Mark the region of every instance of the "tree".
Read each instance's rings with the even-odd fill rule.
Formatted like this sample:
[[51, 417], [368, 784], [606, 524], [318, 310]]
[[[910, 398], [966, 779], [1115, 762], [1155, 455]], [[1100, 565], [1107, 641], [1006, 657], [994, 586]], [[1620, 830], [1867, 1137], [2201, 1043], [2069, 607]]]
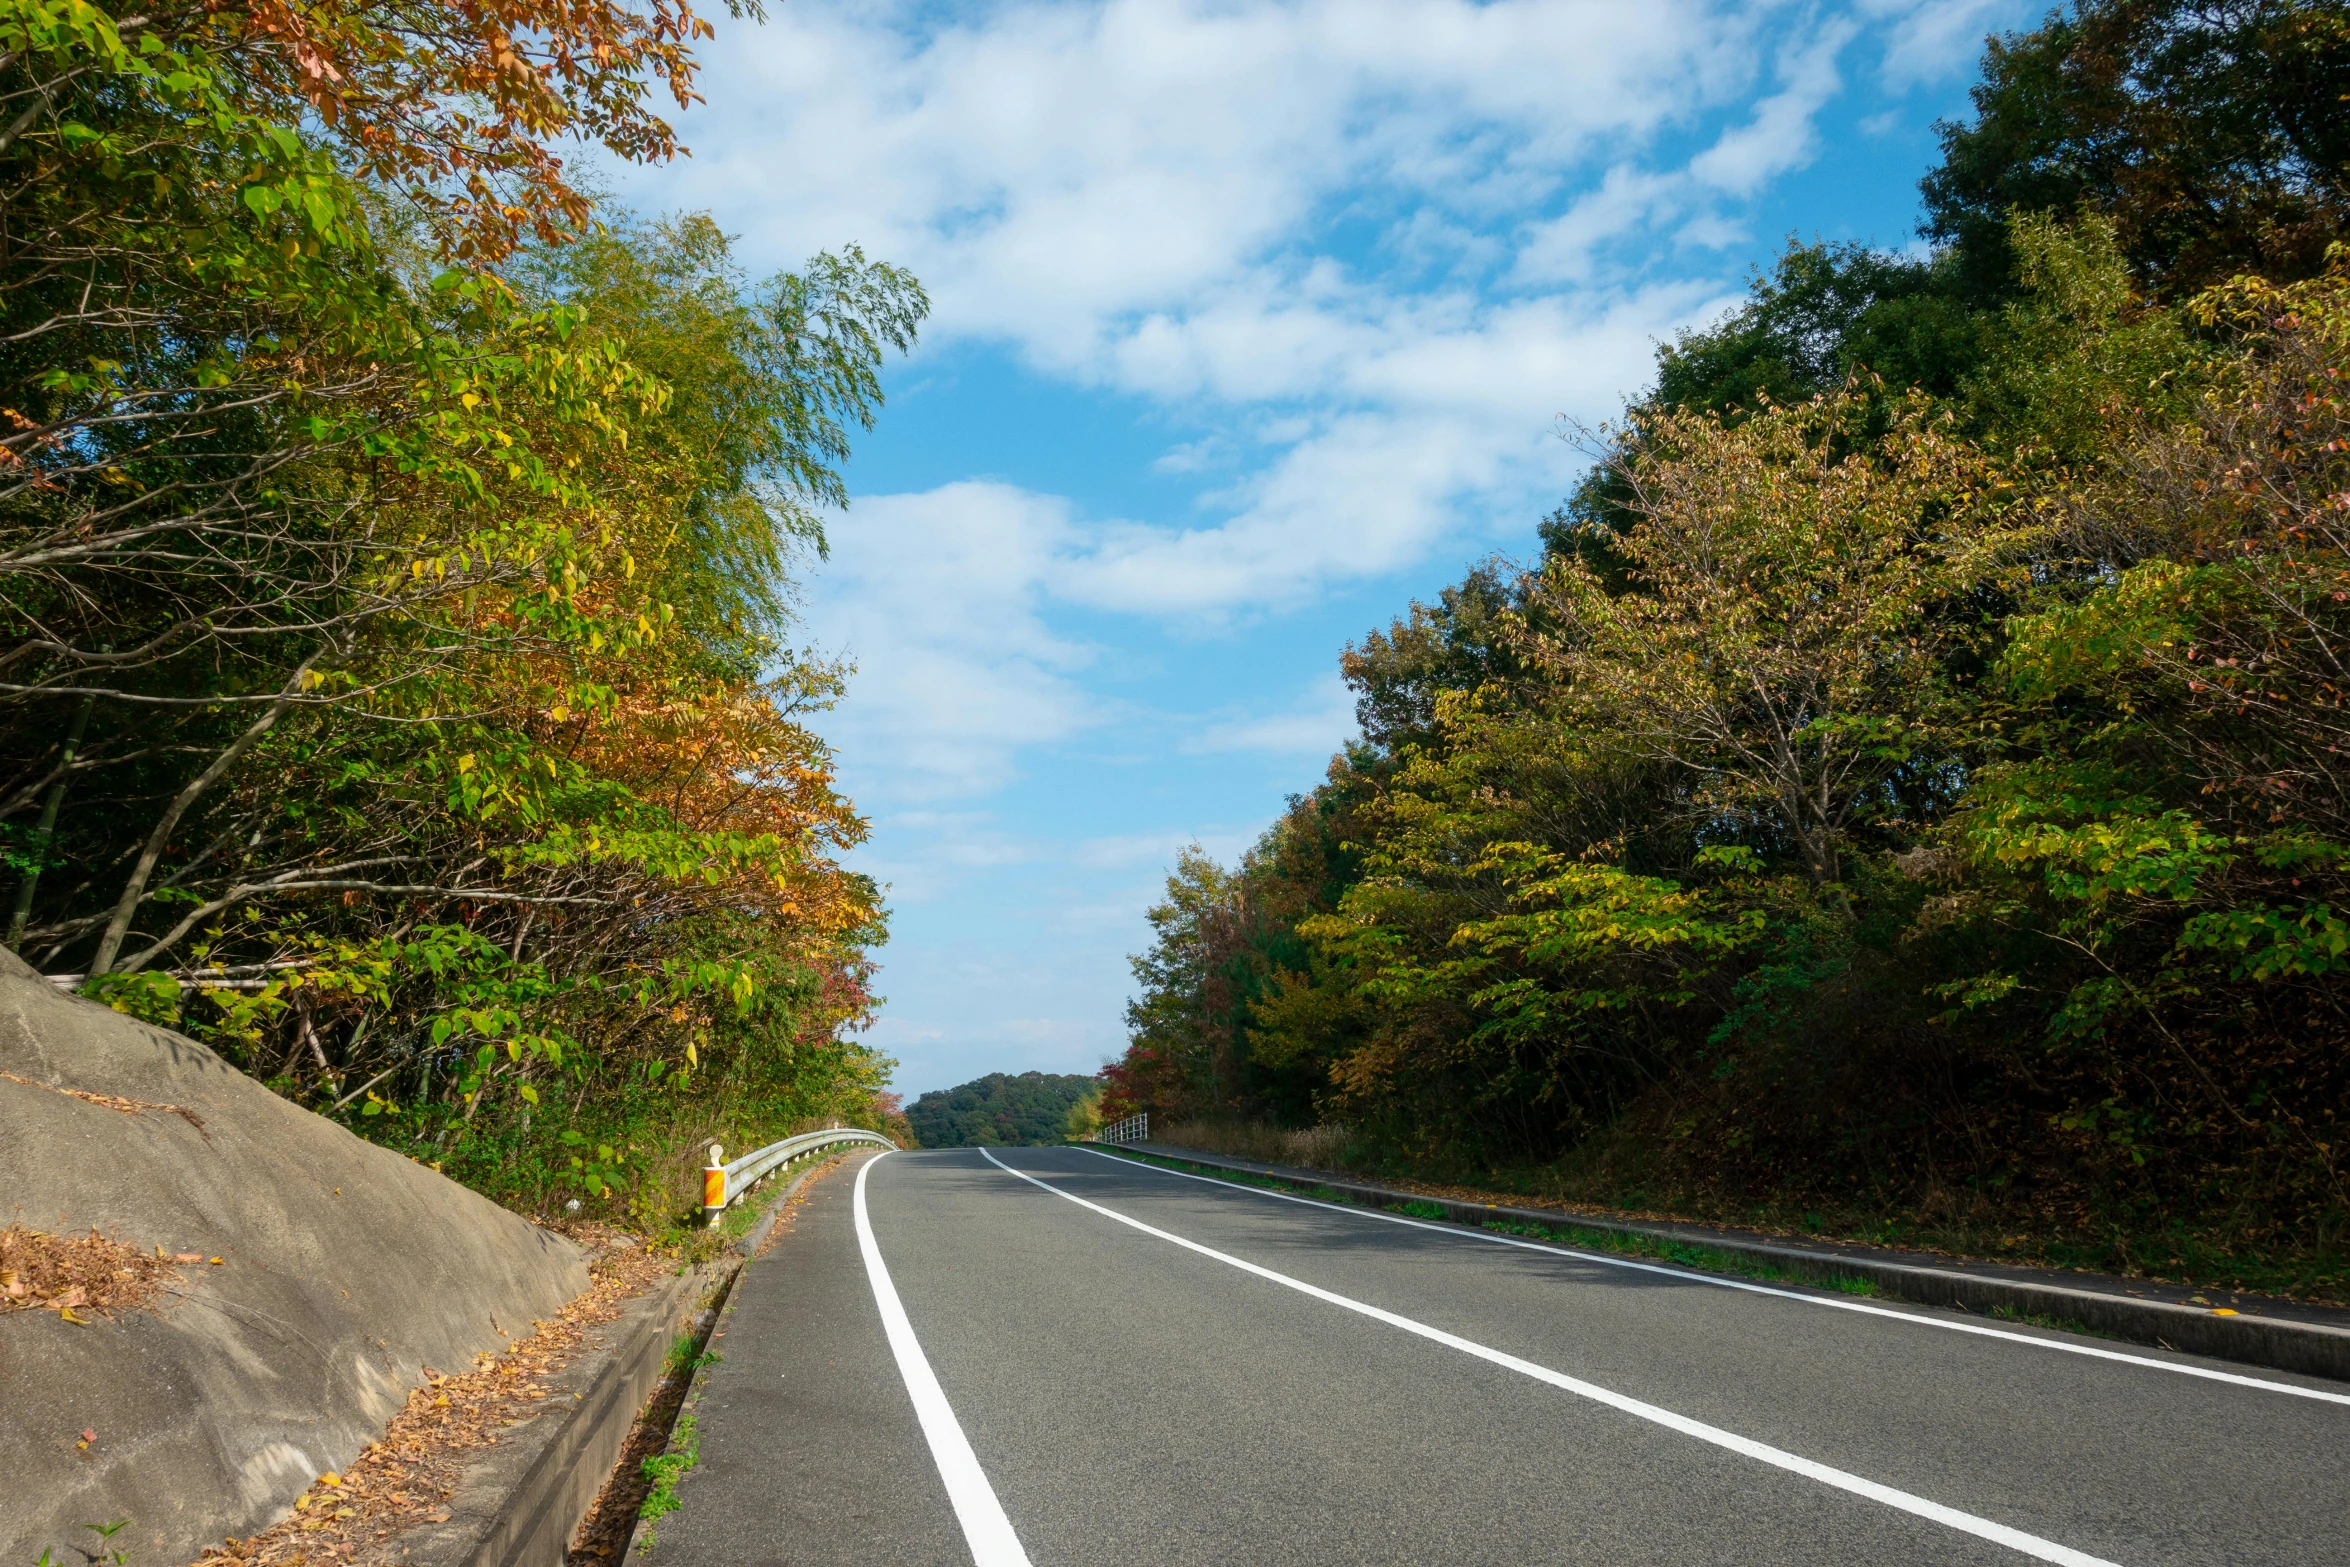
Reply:
[[1578, 560], [1556, 561], [1541, 593], [1559, 630], [1542, 638], [1540, 656], [1590, 721], [1695, 780], [1688, 802], [1701, 834], [1754, 835], [1785, 845], [1817, 885], [1838, 881], [1845, 847], [1860, 829], [1898, 829], [1903, 807], [1898, 781], [1932, 774], [1954, 743], [1950, 667], [1957, 650], [1983, 633], [1965, 614], [1965, 600], [1998, 579], [2022, 535], [1992, 522], [1994, 473], [1921, 398], [1904, 399], [1881, 441], [1857, 443], [1869, 408], [1857, 387], [1786, 409], [1768, 406], [1734, 427], [1713, 414], [1646, 415], [1622, 480], [1637, 523], [1610, 544], [1625, 559], [1632, 590], [1616, 593]]
[[1989, 41], [1971, 123], [1942, 125], [1943, 163], [1923, 181], [1929, 238], [1950, 247], [1971, 298], [1994, 302], [2013, 288], [2006, 224], [2013, 209], [2072, 216], [2086, 208], [2109, 218], [2141, 283], [2173, 301], [2243, 270], [2291, 281], [2323, 271], [2325, 250], [2350, 221], [2350, 120], [2342, 106], [2350, 87], [2350, 20], [2332, 0], [2081, 0], [2034, 31]]
[[907, 346], [927, 304], [911, 277], [850, 251], [751, 287], [707, 220], [593, 228], [553, 149], [566, 136], [653, 159], [675, 148], [647, 93], [689, 100], [696, 18], [678, 5], [111, 12], [69, 0], [0, 5], [0, 457], [0, 841], [17, 876], [11, 940], [119, 1007], [198, 1031], [259, 1077], [529, 1207], [564, 1189], [663, 1199], [662, 1147], [734, 1124], [766, 1131], [816, 1113], [875, 1115], [887, 1060], [848, 1037], [869, 1015], [879, 890], [837, 861], [865, 832], [803, 715], [838, 695], [845, 670], [789, 651], [789, 569], [837, 503], [849, 432], [873, 420], [883, 356]]

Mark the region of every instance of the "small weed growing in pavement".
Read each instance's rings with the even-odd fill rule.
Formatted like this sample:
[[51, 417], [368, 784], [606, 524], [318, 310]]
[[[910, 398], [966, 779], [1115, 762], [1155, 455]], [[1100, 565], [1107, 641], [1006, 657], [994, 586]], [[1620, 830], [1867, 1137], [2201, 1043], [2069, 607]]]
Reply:
[[690, 1410], [679, 1415], [667, 1452], [643, 1459], [642, 1470], [652, 1483], [640, 1506], [639, 1516], [643, 1529], [640, 1543], [649, 1550], [657, 1542], [652, 1526], [655, 1521], [678, 1509], [681, 1504], [675, 1493], [676, 1483], [698, 1463], [699, 1452], [697, 1416]]
[[1447, 1216], [1447, 1210], [1434, 1203], [1421, 1200], [1386, 1205], [1386, 1211], [1393, 1213], [1426, 1220], [1444, 1220]]
[[695, 1336], [682, 1335], [675, 1339], [666, 1354], [664, 1365], [664, 1375], [673, 1377], [685, 1373], [695, 1372], [706, 1366], [717, 1362], [722, 1358], [720, 1354], [705, 1349], [697, 1353]]
[[[78, 1552], [88, 1562], [103, 1567], [121, 1567], [129, 1561], [129, 1554], [126, 1550], [110, 1547], [113, 1536], [128, 1525], [128, 1518], [107, 1525], [87, 1524], [80, 1526], [99, 1535], [103, 1554], [93, 1554], [87, 1551]], [[50, 1551], [45, 1547], [35, 1567], [65, 1567], [55, 1561]]]

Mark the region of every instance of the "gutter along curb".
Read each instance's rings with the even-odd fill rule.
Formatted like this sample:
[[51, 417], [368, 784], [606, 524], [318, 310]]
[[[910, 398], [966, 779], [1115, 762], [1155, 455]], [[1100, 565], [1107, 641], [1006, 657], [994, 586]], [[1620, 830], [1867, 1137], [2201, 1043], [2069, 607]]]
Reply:
[[731, 1260], [688, 1268], [635, 1299], [624, 1313], [601, 1330], [603, 1343], [581, 1355], [559, 1376], [549, 1411], [503, 1434], [496, 1450], [470, 1467], [451, 1502], [450, 1521], [418, 1531], [400, 1542], [409, 1561], [434, 1567], [563, 1567], [573, 1532], [601, 1490], [644, 1406], [662, 1379], [668, 1347], [677, 1334], [691, 1331], [699, 1303], [740, 1264]]
[[[2063, 1319], [2125, 1341], [2300, 1374], [2350, 1381], [2350, 1311], [2337, 1323], [2253, 1314], [2255, 1309], [2228, 1314], [2116, 1292], [1870, 1255], [1745, 1238], [1733, 1232], [1629, 1222], [1561, 1210], [1486, 1204], [1439, 1197], [1187, 1149], [1143, 1144], [1103, 1148], [1105, 1152], [1142, 1154], [1214, 1170], [1238, 1172], [1304, 1191], [1332, 1192], [1345, 1201], [1377, 1209], [1404, 1204], [1434, 1206], [1453, 1222], [1479, 1227], [1493, 1220], [1608, 1233], [1711, 1250], [1767, 1264], [1800, 1280], [1823, 1283], [1865, 1279], [1886, 1298], [1977, 1313]], [[2297, 1307], [2315, 1317], [2323, 1308]]]
[[548, 1412], [503, 1434], [497, 1450], [470, 1466], [452, 1503], [449, 1522], [419, 1530], [397, 1542], [401, 1556], [418, 1567], [564, 1567], [573, 1535], [585, 1520], [664, 1378], [670, 1346], [682, 1335], [703, 1344], [746, 1259], [756, 1253], [785, 1204], [811, 1176], [831, 1166], [828, 1158], [803, 1169], [771, 1199], [763, 1216], [717, 1260], [685, 1269], [636, 1298], [622, 1315], [600, 1329], [601, 1343], [582, 1354], [558, 1376]]

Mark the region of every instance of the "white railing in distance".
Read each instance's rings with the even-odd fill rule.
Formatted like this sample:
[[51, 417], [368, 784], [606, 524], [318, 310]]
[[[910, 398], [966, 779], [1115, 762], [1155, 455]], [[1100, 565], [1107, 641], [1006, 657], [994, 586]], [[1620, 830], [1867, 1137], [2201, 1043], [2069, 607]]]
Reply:
[[1104, 1127], [1081, 1140], [1088, 1142], [1110, 1144], [1138, 1143], [1148, 1141], [1148, 1112], [1141, 1112]]
[[723, 1147], [713, 1143], [704, 1173], [704, 1214], [707, 1224], [715, 1228], [727, 1207], [751, 1190], [758, 1181], [804, 1156], [845, 1144], [866, 1143], [894, 1149], [894, 1140], [861, 1128], [833, 1128], [784, 1138], [728, 1163], [722, 1163]]

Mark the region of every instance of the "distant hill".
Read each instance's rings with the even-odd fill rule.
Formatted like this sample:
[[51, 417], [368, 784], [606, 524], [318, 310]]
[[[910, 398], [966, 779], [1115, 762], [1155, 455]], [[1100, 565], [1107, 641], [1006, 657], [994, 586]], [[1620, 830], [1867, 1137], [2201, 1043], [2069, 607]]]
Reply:
[[1008, 1146], [1059, 1142], [1065, 1137], [1069, 1109], [1100, 1086], [1092, 1076], [1046, 1074], [1034, 1071], [1015, 1075], [995, 1073], [958, 1086], [924, 1094], [906, 1107], [905, 1113], [923, 1147]]

